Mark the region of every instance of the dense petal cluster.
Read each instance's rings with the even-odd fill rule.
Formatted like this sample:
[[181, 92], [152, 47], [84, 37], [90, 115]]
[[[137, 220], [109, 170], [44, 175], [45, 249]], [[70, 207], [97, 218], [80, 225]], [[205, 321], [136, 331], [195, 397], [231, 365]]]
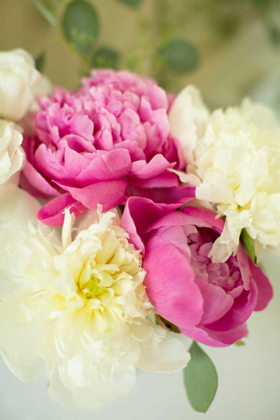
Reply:
[[[191, 207], [186, 207], [180, 212], [171, 212], [167, 213], [165, 209], [149, 200], [141, 198], [129, 198], [125, 211], [122, 224], [129, 233], [132, 241], [138, 249], [143, 249], [144, 255], [143, 264], [147, 272], [145, 283], [148, 295], [156, 311], [164, 318], [176, 325], [185, 335], [210, 346], [220, 347], [230, 345], [247, 335], [246, 321], [251, 315], [253, 311], [264, 309], [272, 298], [272, 289], [268, 279], [263, 273], [259, 267], [255, 266], [240, 244], [236, 256], [232, 256], [223, 263], [213, 263], [209, 256], [214, 243], [220, 235], [224, 226], [223, 219], [215, 219], [215, 213], [208, 210]], [[141, 217], [142, 213], [146, 215], [145, 220]]]
[[[231, 254], [237, 250], [241, 230], [245, 227], [252, 239], [256, 240], [264, 247], [271, 246], [280, 248], [280, 214], [278, 210], [280, 205], [280, 178], [279, 174], [280, 156], [280, 127], [276, 117], [269, 109], [262, 105], [245, 100], [239, 108], [230, 108], [225, 111], [217, 110], [207, 117], [204, 105], [196, 100], [197, 92], [193, 93], [189, 90], [185, 90], [178, 98], [170, 114], [171, 129], [173, 134], [177, 133], [179, 140], [189, 153], [191, 165], [188, 169], [188, 175], [180, 174], [182, 181], [195, 182], [197, 186], [196, 191], [196, 197], [200, 200], [211, 203], [219, 216], [226, 216], [226, 225], [223, 233], [214, 246], [211, 255], [214, 261], [225, 261]], [[188, 122], [183, 119], [184, 114], [190, 107], [190, 101], [193, 105], [192, 108], [194, 116], [192, 120], [193, 130], [189, 137], [180, 126], [178, 131], [178, 125], [184, 126]]]
[[[0, 351], [9, 368], [23, 381], [35, 380], [45, 374], [49, 374], [49, 390], [52, 397], [64, 406], [86, 410], [95, 409], [128, 393], [135, 384], [135, 368], [166, 372], [180, 369], [187, 365], [189, 356], [182, 343], [148, 318], [152, 308], [147, 296], [143, 282], [146, 273], [141, 267], [141, 255], [129, 242], [127, 233], [120, 227], [117, 212], [101, 214], [100, 208], [97, 212], [90, 212], [82, 219], [72, 241], [73, 233], [70, 212], [66, 211], [61, 241], [55, 232], [43, 232], [30, 224], [29, 228], [4, 223], [0, 232], [0, 244], [1, 248], [0, 263], [1, 276], [0, 283]], [[32, 198], [22, 191], [14, 191], [18, 205], [23, 200], [36, 210]], [[9, 218], [4, 209], [0, 214], [0, 221]]]
[[[86, 208], [93, 209], [100, 203], [107, 210], [125, 201], [126, 197], [130, 195], [148, 196], [157, 201], [173, 202], [175, 192], [179, 185], [177, 176], [169, 171], [168, 168], [184, 169], [185, 163], [180, 146], [177, 140], [169, 135], [170, 130], [167, 113], [169, 108], [168, 95], [151, 80], [142, 78], [125, 71], [117, 72], [101, 70], [93, 72], [91, 78], [85, 79], [82, 87], [74, 93], [57, 89], [54, 96], [40, 99], [41, 110], [37, 113], [32, 137], [26, 137], [24, 145], [27, 156], [27, 162], [23, 172], [22, 185], [35, 196], [48, 199], [56, 197], [42, 209], [38, 217], [48, 225], [61, 225], [63, 221], [62, 211], [68, 205], [72, 205], [72, 211], [78, 215]], [[181, 202], [188, 201], [182, 198]]]

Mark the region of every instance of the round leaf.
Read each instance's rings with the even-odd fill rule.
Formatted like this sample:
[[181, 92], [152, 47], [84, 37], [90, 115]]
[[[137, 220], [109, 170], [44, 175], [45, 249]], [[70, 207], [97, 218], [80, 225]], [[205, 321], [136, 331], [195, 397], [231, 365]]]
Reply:
[[118, 0], [122, 3], [128, 6], [133, 8], [137, 8], [143, 1], [144, 0]]
[[177, 73], [185, 73], [190, 72], [194, 70], [198, 67], [199, 63], [199, 55], [197, 50], [195, 46], [191, 43], [183, 39], [177, 39], [169, 41], [160, 51], [160, 53], [165, 62], [171, 70]]
[[193, 343], [189, 351], [191, 355], [191, 359], [184, 371], [184, 379], [186, 391], [190, 402], [192, 406], [196, 411], [204, 413], [208, 410], [215, 396], [218, 385], [218, 379], [217, 372], [214, 365], [209, 357], [200, 347], [195, 341]]
[[255, 265], [257, 262], [254, 244], [252, 238], [251, 238], [246, 230], [247, 229], [243, 229], [241, 233], [241, 237], [240, 238], [244, 248], [249, 255], [251, 259], [254, 263]]
[[119, 52], [112, 48], [108, 47], [100, 47], [100, 48], [96, 50], [94, 54], [92, 59], [92, 63], [95, 68], [106, 68], [117, 69], [119, 64], [120, 56]]
[[95, 9], [92, 4], [85, 0], [73, 0], [68, 6], [65, 11], [62, 22], [63, 31], [66, 38], [76, 51], [82, 54], [87, 54], [91, 52], [99, 34], [99, 23], [98, 16]]

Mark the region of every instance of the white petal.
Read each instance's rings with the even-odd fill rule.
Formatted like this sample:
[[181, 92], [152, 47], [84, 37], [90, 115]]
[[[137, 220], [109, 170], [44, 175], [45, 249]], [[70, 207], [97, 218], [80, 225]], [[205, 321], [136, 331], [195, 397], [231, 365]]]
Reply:
[[9, 297], [4, 299], [0, 304], [0, 350], [5, 362], [11, 371], [21, 380], [27, 382], [37, 380], [46, 374], [46, 362], [40, 357], [39, 344], [45, 334], [47, 326], [46, 324], [32, 323], [27, 322], [28, 315], [25, 309], [25, 302], [27, 302], [31, 293], [27, 290], [20, 290]]
[[188, 86], [181, 92], [175, 100], [171, 108], [169, 115], [169, 120], [171, 128], [171, 134], [178, 139], [183, 149], [184, 156], [188, 164], [192, 163], [194, 160], [193, 152], [196, 146], [197, 140], [202, 134], [204, 131], [209, 118], [209, 112], [203, 102], [199, 91], [194, 86]]
[[37, 226], [37, 213], [40, 208], [40, 203], [31, 196], [23, 190], [14, 185], [7, 185], [0, 189], [0, 200], [1, 204], [0, 209], [0, 228], [5, 229], [9, 228], [20, 229], [25, 232], [29, 232], [29, 225]]
[[58, 370], [53, 372], [50, 378], [49, 387], [49, 392], [52, 398], [66, 408], [84, 411], [97, 410], [105, 404], [110, 403], [118, 398], [126, 396], [133, 388], [135, 384], [135, 370], [132, 366], [109, 360], [107, 365], [101, 360], [99, 365], [97, 360], [95, 365], [90, 357], [79, 357], [78, 355], [73, 358], [65, 361], [59, 366]]
[[176, 333], [163, 330], [162, 328], [155, 325], [154, 328], [154, 332], [157, 336], [155, 342], [139, 342], [141, 348], [141, 352], [139, 360], [136, 366], [140, 369], [157, 372], [172, 372], [184, 369], [187, 365], [190, 359], [190, 355], [186, 349], [185, 346]]

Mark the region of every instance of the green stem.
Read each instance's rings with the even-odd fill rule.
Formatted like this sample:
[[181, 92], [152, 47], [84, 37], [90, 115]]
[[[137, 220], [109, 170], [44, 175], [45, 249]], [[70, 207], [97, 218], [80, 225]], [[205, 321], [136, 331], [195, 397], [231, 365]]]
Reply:
[[158, 51], [163, 45], [167, 41], [170, 30], [169, 13], [169, 0], [154, 0], [155, 4], [155, 33], [156, 45], [153, 58], [153, 76], [161, 86], [165, 87], [167, 83], [167, 76], [166, 67], [160, 57]]

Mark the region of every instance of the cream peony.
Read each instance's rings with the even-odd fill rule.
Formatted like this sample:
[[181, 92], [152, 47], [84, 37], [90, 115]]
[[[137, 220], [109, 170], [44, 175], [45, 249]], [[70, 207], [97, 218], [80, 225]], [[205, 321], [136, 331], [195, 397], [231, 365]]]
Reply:
[[[187, 169], [191, 174], [179, 174], [183, 182], [191, 182], [197, 186], [196, 191], [197, 199], [211, 203], [219, 216], [226, 216], [225, 228], [221, 236], [214, 245], [210, 254], [214, 262], [225, 261], [237, 248], [241, 231], [245, 227], [253, 240], [257, 240], [264, 248], [270, 246], [279, 248], [280, 243], [280, 127], [276, 117], [271, 110], [260, 104], [253, 103], [249, 100], [244, 100], [239, 108], [230, 108], [225, 111], [217, 110], [207, 117], [207, 112], [203, 103], [198, 101], [199, 93], [195, 90], [187, 89], [181, 93], [172, 108], [170, 114], [171, 132], [178, 137], [185, 150], [188, 150], [191, 167]], [[187, 127], [191, 126], [192, 130], [187, 131]], [[189, 118], [185, 117], [188, 109]]]
[[[49, 377], [49, 393], [56, 401], [69, 408], [88, 410], [96, 409], [129, 393], [135, 384], [135, 368], [164, 372], [180, 370], [186, 366], [189, 356], [183, 344], [170, 332], [164, 330], [149, 318], [152, 310], [143, 285], [145, 272], [141, 267], [141, 256], [128, 241], [128, 234], [120, 227], [118, 214], [114, 211], [102, 214], [100, 210], [88, 212], [75, 231], [72, 227], [70, 212], [66, 210], [61, 240], [55, 232], [43, 233], [30, 222], [28, 231], [18, 225], [14, 228], [7, 226], [7, 220], [0, 232], [0, 300], [0, 351], [8, 367], [23, 381], [34, 381], [46, 373]], [[30, 200], [28, 194], [21, 191], [18, 200]], [[0, 220], [6, 220], [1, 211]]]
[[41, 76], [35, 67], [34, 60], [30, 54], [25, 51], [20, 49], [16, 49], [8, 52], [0, 52], [0, 117], [14, 121], [19, 121], [26, 113], [30, 108], [34, 102], [35, 89], [36, 89], [41, 80]]
[[17, 174], [21, 169], [23, 165], [25, 157], [25, 154], [21, 146], [23, 139], [23, 137], [20, 131], [20, 128], [13, 123], [4, 120], [0, 120], [0, 188], [4, 184], [8, 182], [17, 182], [18, 180]]

